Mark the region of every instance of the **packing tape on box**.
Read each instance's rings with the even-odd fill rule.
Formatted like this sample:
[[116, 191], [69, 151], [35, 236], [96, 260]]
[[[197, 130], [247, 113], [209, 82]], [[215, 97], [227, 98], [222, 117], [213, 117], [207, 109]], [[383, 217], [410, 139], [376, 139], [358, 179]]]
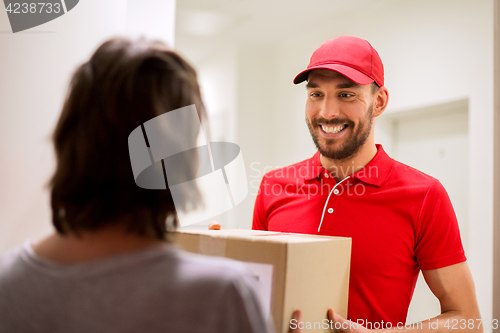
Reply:
[[201, 254], [205, 254], [217, 256], [225, 256], [226, 245], [226, 241], [224, 239], [208, 237], [204, 236], [200, 236], [199, 247], [199, 253]]

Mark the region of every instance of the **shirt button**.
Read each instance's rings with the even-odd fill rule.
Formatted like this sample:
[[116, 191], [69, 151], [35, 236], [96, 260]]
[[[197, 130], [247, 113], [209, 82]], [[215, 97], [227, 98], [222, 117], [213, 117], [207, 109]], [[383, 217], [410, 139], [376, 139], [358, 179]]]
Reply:
[[337, 189], [335, 189], [334, 192], [335, 195], [338, 195], [339, 194], [339, 190]]
[[328, 172], [325, 172], [325, 177], [328, 178], [329, 176]]
[[328, 211], [328, 213], [331, 213], [329, 214], [333, 213], [334, 209], [333, 208], [329, 208]]

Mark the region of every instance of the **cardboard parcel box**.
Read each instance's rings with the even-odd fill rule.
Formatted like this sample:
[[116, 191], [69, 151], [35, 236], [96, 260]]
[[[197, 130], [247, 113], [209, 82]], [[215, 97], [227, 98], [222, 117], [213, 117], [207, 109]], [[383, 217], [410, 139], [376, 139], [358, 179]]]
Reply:
[[299, 308], [302, 312], [302, 322], [315, 330], [304, 329], [304, 332], [331, 332], [324, 328], [328, 308], [332, 308], [345, 318], [347, 313], [348, 290], [350, 266], [351, 238], [319, 236], [250, 230], [191, 230], [173, 233], [172, 240], [186, 251], [203, 254], [230, 258], [246, 262], [248, 267], [258, 278], [260, 292], [264, 302], [264, 310], [272, 315], [277, 332], [288, 332], [293, 311]]

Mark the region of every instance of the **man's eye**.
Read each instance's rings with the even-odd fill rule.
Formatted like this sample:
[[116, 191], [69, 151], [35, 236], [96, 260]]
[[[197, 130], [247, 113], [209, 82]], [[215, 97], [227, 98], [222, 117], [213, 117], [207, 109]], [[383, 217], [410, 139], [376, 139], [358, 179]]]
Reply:
[[310, 96], [313, 97], [319, 97], [322, 95], [318, 93], [311, 93]]
[[347, 93], [342, 93], [341, 92], [340, 97], [344, 98], [348, 98], [354, 96], [354, 95]]

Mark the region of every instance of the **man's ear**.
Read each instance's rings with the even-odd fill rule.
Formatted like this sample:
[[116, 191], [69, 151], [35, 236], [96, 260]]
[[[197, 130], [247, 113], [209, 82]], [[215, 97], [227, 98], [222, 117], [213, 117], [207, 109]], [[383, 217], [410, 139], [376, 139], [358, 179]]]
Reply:
[[374, 95], [373, 113], [373, 117], [377, 117], [381, 115], [385, 110], [388, 104], [389, 97], [388, 90], [385, 86], [381, 86]]

